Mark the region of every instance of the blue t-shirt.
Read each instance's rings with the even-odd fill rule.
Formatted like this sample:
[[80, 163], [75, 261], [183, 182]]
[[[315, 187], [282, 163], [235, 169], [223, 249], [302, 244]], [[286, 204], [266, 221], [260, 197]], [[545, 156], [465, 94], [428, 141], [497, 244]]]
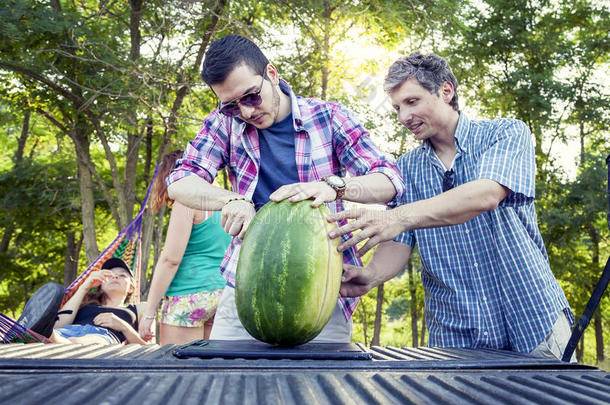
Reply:
[[252, 198], [255, 205], [256, 210], [260, 209], [263, 205], [269, 201], [270, 194], [277, 190], [280, 186], [300, 182], [296, 164], [295, 142], [294, 131], [293, 117], [290, 113], [286, 118], [265, 129], [259, 129], [260, 161], [260, 167], [258, 175], [258, 181]]

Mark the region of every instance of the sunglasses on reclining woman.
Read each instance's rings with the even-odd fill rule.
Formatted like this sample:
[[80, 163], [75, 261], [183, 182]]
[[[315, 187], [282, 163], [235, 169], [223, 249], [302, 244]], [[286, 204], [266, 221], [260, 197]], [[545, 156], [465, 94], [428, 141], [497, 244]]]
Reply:
[[226, 116], [231, 117], [239, 115], [241, 112], [239, 105], [240, 104], [247, 107], [255, 107], [259, 106], [262, 102], [262, 98], [260, 95], [265, 78], [266, 74], [263, 74], [261, 82], [258, 90], [244, 95], [233, 101], [226, 103], [227, 104], [220, 103], [219, 108], [220, 112]]

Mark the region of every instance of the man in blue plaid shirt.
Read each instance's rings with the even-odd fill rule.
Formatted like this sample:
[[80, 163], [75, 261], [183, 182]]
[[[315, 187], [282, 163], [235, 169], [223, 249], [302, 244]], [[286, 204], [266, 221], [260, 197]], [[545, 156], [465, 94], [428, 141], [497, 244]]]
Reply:
[[328, 235], [332, 238], [360, 229], [356, 235], [338, 247], [341, 251], [367, 239], [359, 255], [381, 242], [368, 265], [364, 268], [346, 265], [341, 290], [342, 296], [358, 296], [397, 275], [406, 265], [416, 242], [423, 266], [422, 275], [430, 346], [504, 349], [544, 356], [560, 358], [569, 338], [574, 317], [561, 287], [551, 272], [546, 251], [538, 227], [534, 204], [535, 188], [535, 154], [530, 131], [522, 121], [509, 119], [471, 121], [458, 107], [457, 82], [447, 62], [437, 55], [416, 52], [398, 60], [390, 68], [383, 86], [390, 96], [400, 122], [422, 142], [420, 146], [402, 156], [397, 162], [407, 189], [399, 199], [400, 207], [385, 211], [366, 209], [349, 210], [329, 216], [330, 221], [353, 219], [349, 223]]

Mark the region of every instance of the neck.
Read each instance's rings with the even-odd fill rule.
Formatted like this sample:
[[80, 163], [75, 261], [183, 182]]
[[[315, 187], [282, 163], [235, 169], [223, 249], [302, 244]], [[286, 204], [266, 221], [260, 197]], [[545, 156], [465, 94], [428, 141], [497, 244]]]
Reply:
[[430, 142], [435, 152], [442, 160], [443, 156], [452, 160], [456, 153], [455, 142], [455, 134], [459, 119], [459, 112], [451, 109], [451, 113], [448, 116], [442, 130], [434, 138], [430, 138]]
[[279, 107], [277, 116], [275, 122], [279, 122], [286, 118], [291, 112], [291, 98], [282, 91], [279, 87], [275, 88], [279, 95]]
[[109, 306], [116, 307], [122, 306], [126, 298], [126, 296], [122, 295], [118, 296], [116, 295], [112, 295], [107, 293], [107, 298], [104, 303], [105, 306]]

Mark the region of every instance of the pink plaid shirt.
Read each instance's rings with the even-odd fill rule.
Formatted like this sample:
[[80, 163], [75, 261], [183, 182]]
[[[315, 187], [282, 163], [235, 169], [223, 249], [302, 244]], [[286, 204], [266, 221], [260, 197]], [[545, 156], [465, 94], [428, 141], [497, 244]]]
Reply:
[[[283, 92], [290, 95], [294, 122], [296, 162], [300, 182], [318, 181], [325, 176], [333, 174], [344, 177], [348, 173], [354, 177], [376, 172], [384, 173], [392, 182], [399, 196], [404, 192], [404, 184], [392, 157], [380, 151], [370, 138], [368, 133], [351, 112], [337, 103], [296, 96], [286, 82], [281, 79], [280, 86]], [[177, 163], [167, 180], [169, 184], [194, 173], [212, 184], [218, 171], [226, 166], [233, 191], [251, 199], [257, 183], [260, 160], [259, 136], [256, 128], [238, 119], [231, 119], [215, 110], [206, 117], [196, 138], [187, 144], [183, 157]], [[229, 285], [233, 286], [241, 241], [235, 236], [225, 255], [220, 270]], [[339, 298], [345, 316], [348, 320], [358, 304], [358, 298]], [[344, 252], [344, 263], [362, 265], [353, 248]], [[343, 202], [339, 200], [326, 204], [333, 213], [343, 210]], [[394, 198], [389, 205], [396, 203]]]

